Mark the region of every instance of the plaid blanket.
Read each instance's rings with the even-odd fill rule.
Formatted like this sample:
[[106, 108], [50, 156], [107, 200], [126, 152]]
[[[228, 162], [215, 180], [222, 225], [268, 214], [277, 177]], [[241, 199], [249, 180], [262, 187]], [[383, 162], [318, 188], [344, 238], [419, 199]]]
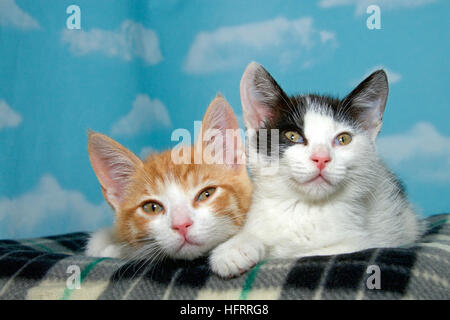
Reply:
[[450, 232], [447, 215], [436, 215], [428, 218], [429, 230], [419, 243], [409, 247], [371, 249], [351, 254], [312, 257], [299, 259], [265, 261], [240, 277], [229, 280], [220, 279], [209, 270], [206, 259], [191, 261], [168, 261], [155, 265], [146, 265], [142, 263], [131, 263], [117, 259], [88, 257], [82, 254], [88, 235], [87, 233], [76, 233], [25, 240], [0, 240], [0, 299], [201, 299], [388, 299], [449, 299], [450, 257]]

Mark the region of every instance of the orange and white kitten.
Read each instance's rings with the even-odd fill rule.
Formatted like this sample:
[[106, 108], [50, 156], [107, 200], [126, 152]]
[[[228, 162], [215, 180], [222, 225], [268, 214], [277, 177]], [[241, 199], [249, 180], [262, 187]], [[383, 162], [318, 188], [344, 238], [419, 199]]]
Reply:
[[[157, 154], [150, 154], [144, 162], [130, 151], [112, 139], [100, 133], [89, 133], [89, 155], [92, 166], [99, 181], [105, 198], [115, 212], [115, 223], [113, 227], [94, 232], [87, 243], [86, 255], [149, 260], [162, 256], [177, 259], [192, 259], [202, 256], [237, 232], [243, 223], [251, 201], [252, 186], [245, 167], [245, 151], [240, 137], [238, 124], [232, 109], [223, 97], [219, 96], [212, 101], [205, 114], [197, 142], [192, 146], [183, 146]], [[204, 160], [205, 150], [212, 149], [220, 151], [223, 157], [232, 161], [207, 164], [203, 161], [193, 161], [200, 155]], [[225, 143], [223, 139], [217, 139], [217, 133], [224, 137], [230, 128], [237, 133], [232, 143]], [[185, 154], [189, 155], [187, 163], [176, 164], [173, 160], [173, 154]], [[216, 132], [207, 139], [205, 132]]]

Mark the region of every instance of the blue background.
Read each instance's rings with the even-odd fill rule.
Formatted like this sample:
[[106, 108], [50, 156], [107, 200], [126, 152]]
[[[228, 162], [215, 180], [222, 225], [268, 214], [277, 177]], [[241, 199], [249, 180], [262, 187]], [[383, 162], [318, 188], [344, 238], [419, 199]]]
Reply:
[[[411, 200], [422, 216], [450, 211], [450, 133], [448, 104], [449, 80], [449, 1], [416, 0], [376, 1], [336, 0], [302, 1], [166, 1], [0, 0], [0, 238], [18, 238], [94, 229], [112, 223], [113, 214], [104, 201], [96, 178], [89, 164], [86, 133], [89, 128], [107, 134], [142, 156], [149, 150], [163, 150], [179, 143], [170, 139], [175, 128], [194, 129], [193, 120], [200, 120], [211, 99], [220, 91], [229, 100], [242, 124], [238, 82], [245, 67], [252, 59], [263, 64], [288, 93], [309, 92], [329, 93], [342, 97], [374, 69], [381, 67], [387, 70], [390, 81], [390, 92], [382, 130], [378, 142], [380, 154], [406, 185]], [[370, 30], [366, 25], [366, 6], [376, 3], [381, 8], [381, 30]], [[66, 8], [73, 3], [81, 8], [81, 30], [68, 30]]]

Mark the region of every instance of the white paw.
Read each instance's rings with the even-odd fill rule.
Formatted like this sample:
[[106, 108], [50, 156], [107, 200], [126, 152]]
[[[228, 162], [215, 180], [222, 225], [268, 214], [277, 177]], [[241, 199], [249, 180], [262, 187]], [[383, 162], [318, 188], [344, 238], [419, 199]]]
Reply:
[[244, 239], [238, 236], [235, 237], [220, 245], [212, 251], [209, 261], [210, 261], [210, 266], [213, 272], [224, 278], [228, 278], [237, 276], [245, 272], [250, 269], [262, 260], [264, 259], [265, 253], [265, 248], [263, 243]]
[[121, 246], [116, 243], [115, 240], [112, 229], [102, 229], [92, 234], [88, 241], [86, 249], [86, 255], [90, 256], [101, 257], [108, 257], [117, 258], [121, 256], [122, 254]]

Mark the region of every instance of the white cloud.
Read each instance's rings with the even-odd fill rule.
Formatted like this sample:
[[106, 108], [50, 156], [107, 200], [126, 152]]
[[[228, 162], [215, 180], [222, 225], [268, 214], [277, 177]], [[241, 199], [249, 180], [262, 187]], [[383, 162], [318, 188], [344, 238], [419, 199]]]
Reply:
[[156, 129], [170, 127], [171, 125], [171, 121], [166, 107], [159, 99], [150, 99], [148, 95], [144, 94], [139, 94], [134, 101], [130, 112], [122, 118], [112, 125], [111, 135], [118, 135], [131, 136], [143, 132], [147, 132]]
[[15, 127], [19, 125], [21, 123], [22, 119], [21, 115], [15, 111], [7, 104], [5, 100], [0, 100], [0, 129], [8, 127]]
[[409, 131], [395, 135], [380, 137], [377, 142], [377, 145], [380, 156], [384, 159], [391, 165], [400, 170], [408, 171], [411, 176], [415, 176], [422, 180], [433, 181], [450, 181], [450, 137], [440, 134], [432, 124], [425, 122], [419, 122], [412, 127]]
[[145, 28], [142, 24], [134, 22], [126, 19], [117, 30], [113, 31], [98, 29], [91, 29], [90, 31], [78, 30], [72, 30], [64, 29], [62, 33], [62, 41], [69, 44], [69, 48], [72, 53], [79, 55], [83, 55], [94, 52], [99, 52], [112, 57], [118, 57], [128, 61], [134, 57], [138, 57], [144, 60], [148, 65], [154, 65], [162, 61], [162, 56], [159, 44], [159, 40], [157, 34], [153, 30]]
[[337, 42], [333, 32], [325, 30], [315, 30], [312, 17], [304, 17], [294, 20], [289, 20], [283, 17], [279, 17], [274, 19], [260, 22], [228, 27], [222, 27], [213, 31], [198, 33], [190, 47], [184, 66], [185, 71], [196, 74], [201, 74], [224, 70], [234, 67], [243, 67], [252, 60], [273, 59], [282, 67], [297, 65], [304, 67], [311, 65], [320, 52], [325, 52], [336, 46]]
[[432, 3], [437, 1], [435, 0], [319, 0], [319, 6], [323, 8], [329, 8], [334, 7], [351, 5], [355, 6], [355, 14], [360, 15], [365, 14], [368, 6], [373, 5], [379, 5], [381, 10], [392, 10], [398, 8], [413, 8]]
[[389, 84], [392, 84], [397, 83], [402, 79], [402, 75], [399, 73], [391, 70], [382, 65], [373, 66], [370, 70], [365, 73], [365, 75], [358, 80], [351, 81], [350, 85], [353, 86], [351, 87], [356, 86], [376, 70], [382, 69], [386, 72], [388, 79]]
[[319, 34], [321, 43], [327, 43], [329, 41], [335, 41], [335, 34], [336, 33], [324, 30], [322, 31], [320, 31]]
[[61, 233], [79, 231], [91, 231], [103, 226], [108, 222], [112, 221], [113, 215], [112, 209], [104, 202], [97, 205], [90, 203], [80, 192], [73, 190], [64, 190], [53, 176], [49, 175], [43, 175], [35, 188], [28, 192], [15, 198], [0, 198], [0, 234], [4, 237], [24, 237], [43, 236], [37, 232]]
[[9, 26], [24, 30], [29, 29], [36, 29], [40, 28], [39, 23], [32, 17], [18, 6], [17, 5], [14, 0], [0, 0], [0, 25]]

